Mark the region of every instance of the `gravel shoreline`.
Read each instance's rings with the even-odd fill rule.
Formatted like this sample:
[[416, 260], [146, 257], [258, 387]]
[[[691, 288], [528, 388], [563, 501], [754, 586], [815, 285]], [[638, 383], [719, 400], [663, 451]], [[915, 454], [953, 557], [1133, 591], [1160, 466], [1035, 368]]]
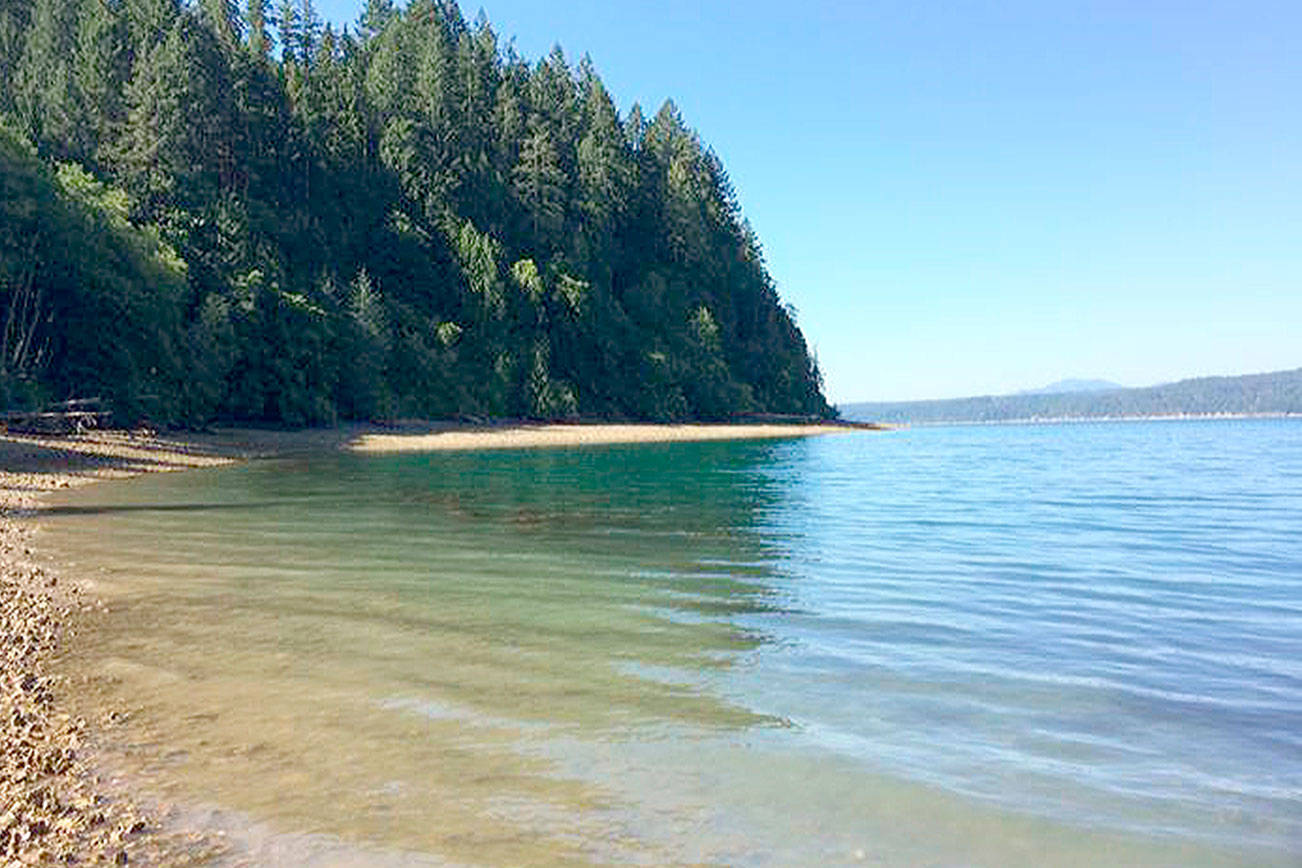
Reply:
[[107, 432], [74, 437], [0, 435], [0, 692], [0, 861], [7, 865], [30, 864], [192, 865], [204, 863], [221, 851], [220, 842], [203, 834], [169, 829], [135, 804], [119, 783], [101, 776], [89, 744], [96, 732], [113, 725], [113, 720], [93, 721], [71, 717], [60, 698], [66, 686], [51, 670], [62, 638], [76, 628], [78, 615], [100, 604], [70, 577], [60, 577], [35, 559], [33, 537], [44, 494], [104, 479], [222, 464], [258, 452], [237, 438], [162, 438], [151, 435]]

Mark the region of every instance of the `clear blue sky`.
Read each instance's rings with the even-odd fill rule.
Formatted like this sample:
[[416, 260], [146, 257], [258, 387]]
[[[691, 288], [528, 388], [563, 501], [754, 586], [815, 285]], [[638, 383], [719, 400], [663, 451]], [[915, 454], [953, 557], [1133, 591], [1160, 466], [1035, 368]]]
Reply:
[[[1302, 366], [1302, 6], [1297, 2], [891, 2], [654, 2], [483, 0], [498, 35], [513, 38], [521, 55], [536, 59], [558, 42], [574, 60], [588, 53], [623, 110], [637, 100], [653, 111], [668, 96], [724, 159], [745, 211], [764, 243], [770, 269], [819, 357], [832, 401], [887, 400], [1008, 392], [1068, 377], [1100, 377], [1135, 386], [1205, 374], [1244, 373]], [[335, 21], [354, 21], [362, 0], [318, 0], [323, 14]], [[481, 6], [461, 0], [470, 19]]]

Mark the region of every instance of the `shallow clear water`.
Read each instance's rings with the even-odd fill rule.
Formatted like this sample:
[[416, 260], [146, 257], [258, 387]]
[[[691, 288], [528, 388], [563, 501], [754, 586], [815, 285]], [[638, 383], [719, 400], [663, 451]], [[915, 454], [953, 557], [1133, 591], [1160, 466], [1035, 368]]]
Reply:
[[800, 440], [425, 455], [312, 457], [149, 477], [85, 489], [56, 502], [42, 541], [96, 581], [111, 608], [73, 640], [67, 667], [92, 679], [94, 702], [132, 709], [118, 746], [127, 764], [168, 797], [229, 810], [262, 836], [252, 853], [264, 862], [530, 864], [574, 863], [887, 864], [1297, 864], [1302, 858], [1302, 422], [1282, 420], [934, 428]]

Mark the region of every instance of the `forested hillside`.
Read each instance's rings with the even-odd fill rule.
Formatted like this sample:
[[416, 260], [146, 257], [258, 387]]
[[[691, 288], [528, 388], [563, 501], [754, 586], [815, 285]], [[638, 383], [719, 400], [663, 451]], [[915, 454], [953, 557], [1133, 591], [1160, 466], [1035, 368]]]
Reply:
[[635, 105], [623, 118], [588, 61], [571, 64], [560, 50], [532, 64], [514, 54], [483, 20], [466, 23], [453, 0], [370, 0], [354, 27], [324, 27], [308, 0], [247, 0], [5, 0], [0, 7], [0, 303], [0, 400], [8, 408], [91, 395], [108, 397], [121, 419], [190, 424], [230, 418], [298, 424], [357, 418], [462, 414], [659, 419], [724, 418], [747, 412], [828, 415], [817, 369], [790, 312], [782, 305], [720, 162], [668, 102], [650, 119]]
[[1193, 415], [1302, 414], [1302, 369], [1232, 377], [1205, 377], [1145, 388], [1121, 388], [1067, 393], [1023, 394], [912, 402], [846, 404], [839, 409], [850, 420], [924, 424], [950, 422], [989, 422], [1044, 419], [1102, 418]]

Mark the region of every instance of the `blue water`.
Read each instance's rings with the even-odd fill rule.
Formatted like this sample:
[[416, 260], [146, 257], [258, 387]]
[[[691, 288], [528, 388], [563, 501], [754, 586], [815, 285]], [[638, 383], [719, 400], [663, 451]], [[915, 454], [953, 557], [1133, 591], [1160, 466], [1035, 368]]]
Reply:
[[1302, 864], [1302, 421], [1256, 420], [934, 428], [797, 440], [462, 454], [315, 457], [105, 484], [66, 497], [47, 522], [46, 541], [96, 578], [113, 611], [90, 629], [79, 656], [101, 680], [104, 702], [134, 702], [144, 736], [173, 750], [149, 761], [158, 786], [193, 801], [227, 807], [280, 833], [346, 842], [359, 864], [384, 858], [502, 864], [571, 862], [783, 864]]

